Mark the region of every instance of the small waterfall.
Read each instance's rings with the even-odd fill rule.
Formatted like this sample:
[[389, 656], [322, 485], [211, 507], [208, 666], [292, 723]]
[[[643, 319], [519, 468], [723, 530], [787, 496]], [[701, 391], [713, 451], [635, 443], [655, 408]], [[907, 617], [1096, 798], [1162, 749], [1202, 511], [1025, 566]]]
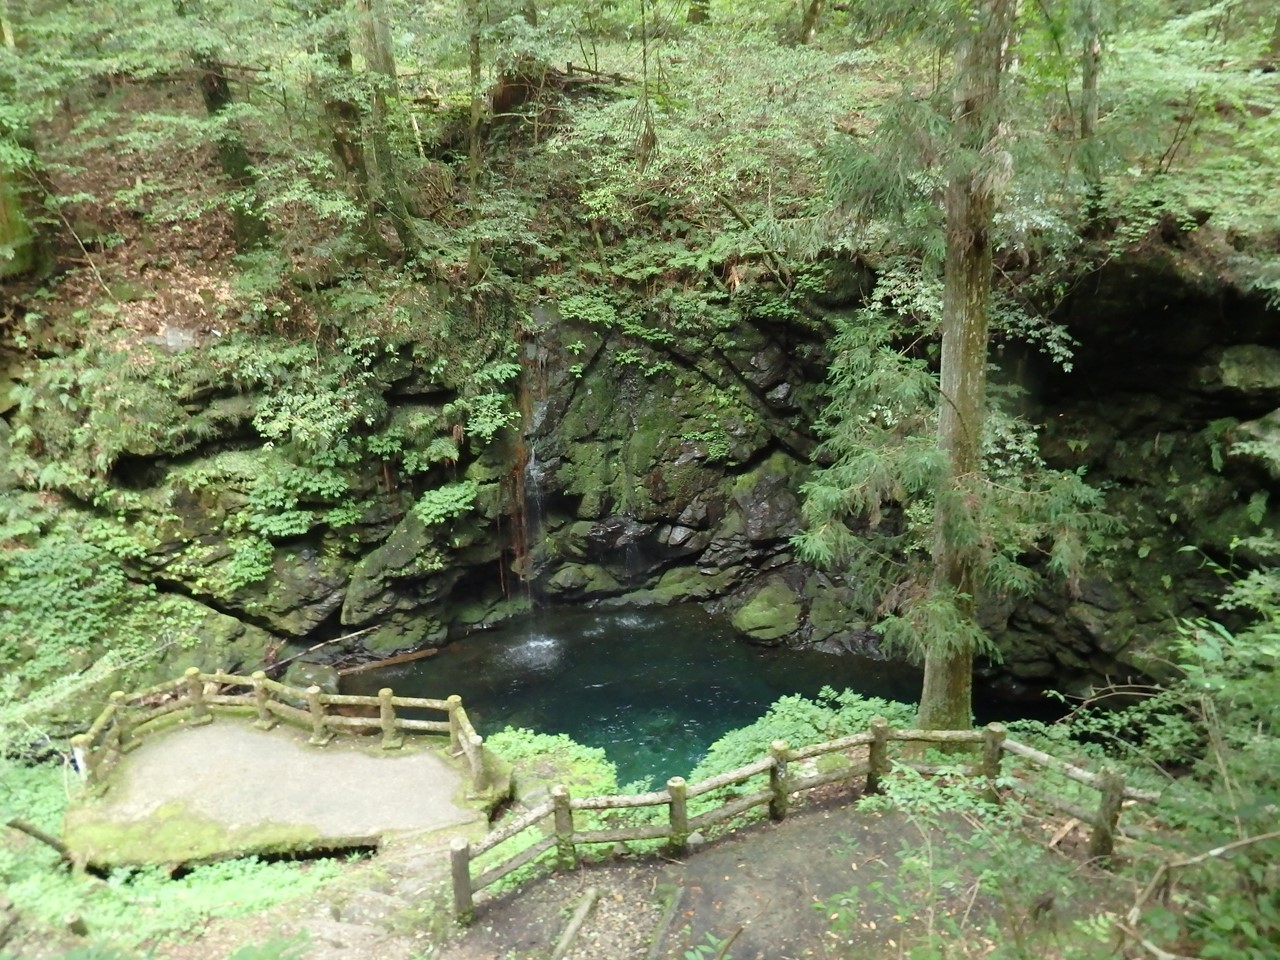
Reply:
[[521, 500], [515, 521], [523, 526], [518, 535], [522, 543], [522, 555], [517, 557], [516, 570], [521, 578], [530, 609], [525, 618], [524, 643], [513, 652], [524, 672], [536, 673], [551, 672], [560, 659], [561, 646], [558, 640], [544, 631], [540, 618], [534, 584], [543, 533], [543, 477], [534, 448], [530, 445], [518, 480], [518, 492]]
[[536, 551], [541, 542], [543, 526], [543, 480], [542, 471], [538, 462], [535, 449], [530, 447], [523, 470], [522, 493], [523, 497], [524, 538], [527, 551]]
[[520, 580], [531, 607], [535, 606], [533, 588], [543, 537], [543, 470], [538, 461], [534, 443], [546, 406], [548, 349], [538, 342], [539, 331], [551, 324], [552, 315], [535, 303], [530, 312], [535, 324], [518, 332], [523, 345], [519, 355], [521, 371], [517, 384], [517, 404], [520, 411], [522, 428], [516, 451], [516, 461], [507, 477], [511, 525], [512, 569]]
[[628, 586], [633, 585], [643, 579], [645, 572], [640, 546], [635, 540], [628, 540], [624, 546], [624, 570], [625, 582]]

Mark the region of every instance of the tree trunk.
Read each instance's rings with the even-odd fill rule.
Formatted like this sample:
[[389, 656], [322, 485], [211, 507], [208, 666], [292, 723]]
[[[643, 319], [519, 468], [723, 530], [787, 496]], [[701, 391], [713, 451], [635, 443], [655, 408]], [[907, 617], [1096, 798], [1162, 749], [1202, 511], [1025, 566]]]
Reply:
[[377, 226], [375, 204], [361, 133], [361, 110], [346, 91], [353, 75], [353, 57], [346, 29], [335, 29], [340, 20], [332, 17], [327, 21], [318, 17], [316, 49], [333, 71], [334, 77], [330, 83], [318, 83], [318, 98], [322, 104], [329, 131], [331, 147], [355, 194], [362, 218], [358, 233], [364, 246], [375, 256], [382, 257], [387, 254], [386, 246]]
[[413, 253], [417, 248], [417, 238], [412, 227], [403, 183], [398, 174], [398, 165], [389, 142], [387, 96], [397, 96], [398, 86], [394, 57], [390, 42], [388, 23], [381, 0], [356, 0], [361, 50], [370, 84], [370, 111], [367, 125], [375, 163], [373, 181], [376, 193], [390, 216], [393, 228], [405, 253]]
[[799, 43], [807, 45], [812, 41], [816, 33], [817, 26], [823, 10], [824, 0], [810, 0], [803, 18], [799, 36]]
[[[360, 115], [358, 106], [347, 97], [326, 92], [323, 98], [325, 114], [329, 121], [332, 147], [343, 169], [355, 184], [356, 190], [367, 210], [370, 206], [368, 168], [365, 159], [362, 140], [359, 135]], [[333, 52], [332, 62], [340, 76], [349, 76], [352, 72], [352, 54], [345, 48]]]
[[[212, 133], [221, 170], [236, 192], [232, 205], [234, 239], [237, 250], [242, 253], [258, 248], [268, 239], [269, 230], [256, 195], [257, 180], [249, 154], [238, 127], [229, 123]], [[219, 117], [234, 101], [224, 64], [210, 47], [196, 46], [190, 53], [207, 116], [216, 123]], [[175, 0], [174, 9], [178, 17], [194, 20], [199, 17], [199, 3], [188, 0]]]
[[22, 200], [23, 182], [19, 174], [5, 166], [0, 165], [0, 281], [28, 274], [34, 270], [37, 262], [35, 237], [25, 213]]
[[[33, 271], [37, 264], [36, 239], [26, 213], [23, 197], [28, 185], [20, 170], [14, 167], [23, 161], [16, 159], [12, 165], [0, 165], [0, 281], [24, 275]], [[4, 5], [0, 3], [0, 30], [5, 48], [11, 51], [16, 51], [16, 42], [12, 25]], [[4, 80], [0, 85], [0, 96], [8, 96], [13, 92], [10, 83]], [[10, 153], [20, 158], [25, 151], [23, 143], [17, 141], [15, 150]], [[13, 132], [6, 139], [20, 141], [25, 138], [21, 132]]]
[[[1009, 61], [1009, 46], [1017, 0], [979, 0], [972, 19], [965, 23], [956, 61], [956, 88], [953, 113], [959, 167], [950, 176], [945, 195], [946, 237], [938, 441], [947, 458], [947, 476], [937, 495], [934, 524], [933, 583], [935, 595], [954, 598], [960, 616], [973, 624], [976, 596], [985, 576], [985, 553], [978, 531], [982, 481], [982, 448], [988, 343], [988, 306], [992, 269], [992, 230], [997, 196], [1008, 174], [999, 144], [998, 98]], [[918, 724], [925, 729], [961, 729], [972, 725], [972, 644], [968, 637], [929, 640]]]
[[7, 9], [7, 4], [0, 2], [0, 41], [2, 41], [5, 48], [11, 51], [16, 50], [16, 40], [12, 22]]
[[1095, 135], [1099, 111], [1098, 83], [1102, 54], [1102, 38], [1098, 19], [1097, 0], [1086, 0], [1084, 5], [1085, 31], [1082, 59], [1082, 78], [1080, 120], [1080, 137], [1087, 145]]
[[[470, 104], [468, 139], [468, 183], [472, 222], [478, 215], [478, 196], [481, 165], [481, 128], [485, 107], [481, 86], [482, 78], [482, 55], [481, 44], [482, 12], [479, 0], [468, 0], [469, 32], [468, 38], [469, 60]], [[480, 241], [474, 234], [469, 246], [468, 263], [468, 280], [473, 283], [478, 282], [482, 273]]]
[[1081, 168], [1086, 187], [1086, 217], [1091, 222], [1095, 220], [1101, 207], [1101, 178], [1098, 145], [1096, 135], [1099, 111], [1098, 83], [1103, 51], [1101, 28], [1099, 22], [1098, 0], [1084, 0], [1085, 31], [1081, 65], [1082, 73], [1081, 99], [1079, 123]]
[[710, 22], [710, 5], [709, 0], [690, 0], [687, 11], [686, 18], [686, 22], [690, 24], [704, 24]]
[[[261, 247], [268, 238], [269, 229], [256, 196], [257, 180], [248, 151], [238, 130], [231, 125], [215, 133], [215, 143], [221, 169], [237, 192], [232, 206], [234, 238], [237, 250], [242, 253]], [[234, 101], [223, 63], [208, 53], [193, 52], [192, 58], [199, 76], [199, 84], [208, 117], [215, 120]]]
[[480, 133], [485, 109], [485, 103], [482, 88], [482, 52], [481, 48], [482, 14], [479, 0], [468, 0], [468, 55], [470, 92], [468, 142], [468, 181], [473, 203], [479, 180], [481, 153]]

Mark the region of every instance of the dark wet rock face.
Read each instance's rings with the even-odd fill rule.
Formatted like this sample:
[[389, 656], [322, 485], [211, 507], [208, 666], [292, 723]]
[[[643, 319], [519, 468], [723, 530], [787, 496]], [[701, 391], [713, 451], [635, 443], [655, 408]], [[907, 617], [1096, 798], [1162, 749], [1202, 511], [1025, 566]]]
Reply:
[[[345, 466], [357, 514], [331, 524], [324, 505], [297, 503], [297, 528], [264, 543], [247, 535], [257, 477], [297, 468], [252, 433], [252, 417], [263, 398], [213, 382], [180, 398], [183, 415], [203, 424], [213, 438], [178, 462], [174, 451], [133, 450], [131, 482], [153, 542], [137, 569], [190, 606], [199, 659], [210, 666], [247, 665], [284, 640], [306, 645], [352, 633], [338, 649], [382, 655], [443, 643], [545, 603], [642, 606], [697, 601], [726, 616], [748, 641], [882, 656], [872, 611], [857, 608], [853, 584], [799, 562], [790, 546], [802, 523], [799, 492], [816, 449], [824, 334], [834, 311], [852, 309], [868, 285], [864, 269], [840, 270], [803, 322], [742, 316], [731, 337], [694, 349], [680, 338], [646, 366], [625, 336], [560, 317], [554, 302], [535, 303], [520, 345], [519, 422], [481, 444], [460, 431], [458, 457], [424, 479], [390, 476], [378, 461]], [[1178, 617], [1208, 614], [1221, 581], [1202, 564], [1203, 554], [1225, 561], [1240, 533], [1280, 520], [1264, 493], [1280, 479], [1280, 464], [1266, 453], [1280, 437], [1280, 324], [1264, 309], [1174, 251], [1113, 263], [1082, 285], [1059, 317], [1079, 344], [1071, 374], [1032, 353], [996, 352], [1000, 376], [1026, 388], [1028, 415], [1042, 424], [1042, 453], [1055, 466], [1079, 468], [1107, 491], [1109, 509], [1127, 524], [1117, 548], [1069, 588], [1053, 583], [1023, 602], [986, 599], [981, 615], [1004, 660], [989, 669], [1027, 686], [1072, 686], [1159, 668], [1154, 652]], [[435, 422], [463, 390], [406, 348], [378, 370], [390, 423]], [[466, 482], [473, 500], [459, 513], [423, 518], [412, 506], [425, 491]]]
[[1168, 250], [1137, 261], [1119, 261], [1107, 268], [1068, 305], [1063, 317], [1078, 345], [1073, 371], [1064, 374], [1030, 361], [1027, 383], [1036, 402], [1033, 412], [1043, 423], [1041, 450], [1051, 465], [1084, 469], [1090, 482], [1106, 490], [1108, 510], [1126, 525], [1113, 551], [1098, 560], [1072, 591], [1056, 585], [1017, 605], [987, 604], [986, 623], [1005, 659], [996, 670], [1031, 684], [1065, 688], [1138, 674], [1161, 675], [1169, 668], [1159, 659], [1180, 618], [1222, 614], [1213, 605], [1225, 582], [1204, 562], [1240, 560], [1236, 539], [1280, 521], [1265, 494], [1279, 472], [1253, 441], [1269, 439], [1280, 420], [1280, 327], [1260, 300], [1248, 300], [1214, 274]]

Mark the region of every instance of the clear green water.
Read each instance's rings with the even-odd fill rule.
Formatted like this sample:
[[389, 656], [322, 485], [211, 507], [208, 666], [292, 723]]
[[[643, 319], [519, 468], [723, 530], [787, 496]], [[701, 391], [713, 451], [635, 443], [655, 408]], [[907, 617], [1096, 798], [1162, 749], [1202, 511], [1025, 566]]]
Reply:
[[564, 733], [581, 743], [602, 748], [617, 765], [621, 783], [652, 777], [658, 784], [675, 775], [686, 775], [714, 741], [729, 730], [754, 721], [780, 696], [796, 693], [814, 697], [823, 686], [912, 702], [919, 694], [920, 673], [908, 666], [856, 657], [756, 647], [739, 641], [729, 626], [694, 606], [624, 611], [546, 611], [527, 621], [484, 632], [451, 644], [430, 658], [349, 677], [343, 691], [370, 694], [387, 685], [401, 695], [441, 698], [458, 693], [482, 736], [512, 724], [548, 733]]

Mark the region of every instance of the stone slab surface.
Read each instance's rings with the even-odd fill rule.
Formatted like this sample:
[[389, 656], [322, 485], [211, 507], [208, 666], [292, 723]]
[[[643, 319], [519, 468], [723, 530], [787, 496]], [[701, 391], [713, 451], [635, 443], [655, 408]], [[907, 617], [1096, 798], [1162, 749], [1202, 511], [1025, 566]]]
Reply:
[[262, 732], [240, 718], [222, 718], [203, 727], [182, 727], [148, 737], [118, 764], [105, 795], [74, 807], [67, 815], [66, 837], [74, 853], [89, 862], [105, 865], [146, 862], [173, 862], [301, 847], [317, 848], [379, 842], [389, 836], [436, 831], [485, 822], [483, 812], [465, 805], [463, 774], [431, 749], [380, 751], [374, 738], [340, 738], [323, 747], [309, 745], [305, 734], [286, 727]]

